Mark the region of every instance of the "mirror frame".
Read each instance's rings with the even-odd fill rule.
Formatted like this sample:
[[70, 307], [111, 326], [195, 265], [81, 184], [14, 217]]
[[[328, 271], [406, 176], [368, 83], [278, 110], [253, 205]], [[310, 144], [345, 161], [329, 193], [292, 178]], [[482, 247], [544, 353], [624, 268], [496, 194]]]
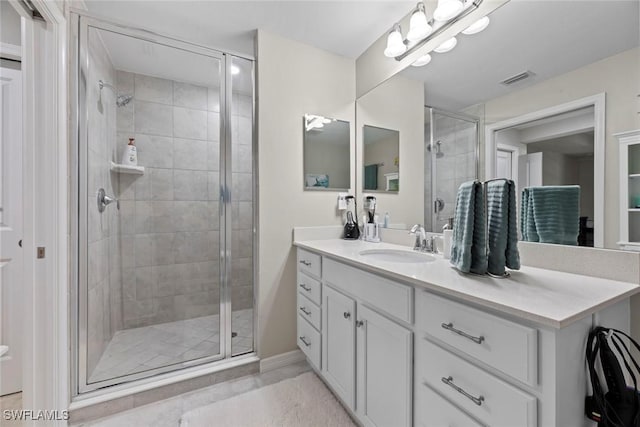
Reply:
[[605, 92], [579, 99], [494, 123], [485, 125], [485, 180], [496, 178], [496, 132], [526, 123], [588, 107], [594, 107], [594, 243], [594, 248], [604, 248], [604, 217], [605, 207], [604, 198], [605, 176], [605, 145], [606, 141], [605, 130], [605, 113], [606, 97]]
[[[339, 187], [310, 187], [306, 185], [305, 157], [306, 147], [305, 139], [306, 133], [306, 117], [309, 113], [305, 113], [302, 117], [302, 183], [303, 191], [335, 192], [351, 192], [351, 182], [353, 181], [353, 177], [354, 167], [352, 155], [353, 146], [352, 136], [351, 121], [332, 118], [330, 119], [334, 121], [348, 124], [348, 142], [349, 158], [348, 162], [349, 168], [349, 186], [345, 188]], [[328, 116], [321, 115], [323, 117], [328, 118]]]

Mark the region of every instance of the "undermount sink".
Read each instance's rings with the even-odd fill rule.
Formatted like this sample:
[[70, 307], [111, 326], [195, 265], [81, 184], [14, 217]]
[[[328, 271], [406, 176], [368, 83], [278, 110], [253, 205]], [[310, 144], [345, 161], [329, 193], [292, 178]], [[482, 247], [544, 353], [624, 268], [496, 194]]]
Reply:
[[392, 249], [370, 249], [359, 252], [360, 255], [372, 260], [385, 262], [404, 263], [418, 263], [431, 262], [435, 261], [435, 257], [431, 255], [410, 250]]

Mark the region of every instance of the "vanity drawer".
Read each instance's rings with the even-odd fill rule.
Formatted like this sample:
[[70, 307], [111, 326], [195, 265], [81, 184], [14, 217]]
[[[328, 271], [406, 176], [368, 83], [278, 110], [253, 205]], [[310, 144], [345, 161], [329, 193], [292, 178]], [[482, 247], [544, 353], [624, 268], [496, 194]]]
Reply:
[[416, 297], [416, 328], [485, 363], [525, 383], [533, 386], [537, 385], [537, 330], [498, 317], [426, 292], [420, 291]]
[[298, 315], [310, 322], [317, 330], [321, 330], [321, 311], [319, 307], [299, 292], [298, 291], [297, 298], [297, 305]]
[[537, 423], [537, 403], [536, 398], [486, 372], [457, 356], [426, 340], [420, 340], [416, 347], [415, 372], [415, 381], [417, 385], [425, 384], [466, 412], [483, 423], [495, 427], [535, 427]]
[[483, 426], [457, 407], [434, 391], [428, 386], [421, 383], [416, 383], [416, 390], [414, 424], [417, 427], [481, 427]]
[[412, 323], [413, 288], [387, 279], [346, 265], [329, 259], [325, 259], [323, 269], [323, 279], [337, 288], [358, 298], [363, 301], [368, 303], [380, 311], [386, 312], [390, 315], [407, 323]]
[[307, 357], [312, 365], [319, 370], [321, 369], [321, 334], [313, 328], [310, 324], [299, 315], [297, 317], [297, 331], [298, 335], [297, 342], [299, 347]]
[[321, 276], [321, 256], [308, 251], [302, 249], [298, 249], [297, 254], [298, 267], [299, 271], [303, 271], [318, 278], [322, 277]]
[[321, 305], [321, 282], [312, 278], [301, 272], [298, 272], [298, 292], [304, 295], [317, 305]]

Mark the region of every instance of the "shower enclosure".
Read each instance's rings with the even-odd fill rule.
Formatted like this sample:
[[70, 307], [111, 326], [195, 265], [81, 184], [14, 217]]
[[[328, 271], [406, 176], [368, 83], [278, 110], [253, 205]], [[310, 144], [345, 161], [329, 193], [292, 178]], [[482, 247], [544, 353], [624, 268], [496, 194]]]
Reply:
[[455, 203], [458, 188], [462, 183], [476, 179], [478, 175], [479, 135], [479, 119], [466, 114], [449, 112], [426, 106], [425, 111], [425, 202], [426, 206], [424, 222], [428, 231], [440, 233], [449, 218], [454, 216]]
[[[253, 61], [221, 52], [74, 14], [76, 44], [77, 142], [73, 155], [77, 167], [74, 192], [77, 197], [75, 225], [76, 235], [74, 372], [77, 378], [76, 394], [197, 365], [253, 353], [255, 349], [254, 328], [255, 171], [253, 133], [254, 100]], [[130, 139], [137, 149], [137, 165], [129, 165], [130, 156], [124, 157]]]

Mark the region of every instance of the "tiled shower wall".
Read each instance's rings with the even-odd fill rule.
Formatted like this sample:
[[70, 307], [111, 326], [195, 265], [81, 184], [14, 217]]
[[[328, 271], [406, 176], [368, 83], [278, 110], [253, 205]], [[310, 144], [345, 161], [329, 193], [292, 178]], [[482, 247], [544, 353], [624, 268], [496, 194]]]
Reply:
[[[118, 160], [130, 136], [136, 138], [139, 165], [146, 168], [144, 176], [123, 175], [119, 176], [122, 223], [123, 305], [124, 328], [130, 328], [215, 314], [219, 312], [219, 254], [220, 250], [219, 189], [220, 98], [218, 89], [125, 72], [117, 71], [117, 85], [119, 93], [134, 94], [134, 100], [126, 106], [118, 109], [117, 122]], [[243, 236], [251, 237], [252, 218], [251, 153], [251, 124], [248, 133], [234, 130], [238, 147], [234, 147], [234, 189], [237, 201], [233, 206], [234, 228], [238, 241], [236, 255], [248, 255], [233, 260], [238, 283], [244, 283], [244, 267], [251, 264], [252, 246], [248, 244], [249, 252], [243, 252]], [[239, 122], [242, 103], [238, 102], [231, 125]], [[248, 150], [238, 148], [244, 136]], [[240, 307], [238, 302], [233, 309], [252, 307]]]
[[104, 213], [98, 213], [96, 195], [99, 188], [104, 188], [108, 195], [117, 194], [117, 177], [110, 173], [110, 161], [115, 150], [116, 132], [116, 114], [115, 95], [108, 89], [99, 90], [98, 81], [113, 82], [115, 78], [115, 71], [109, 61], [105, 49], [95, 33], [90, 33], [89, 39], [91, 62], [87, 77], [88, 119], [87, 149], [88, 163], [87, 197], [88, 221], [87, 227], [88, 237], [88, 315], [87, 333], [88, 339], [87, 366], [88, 372], [92, 372], [107, 345], [116, 331], [122, 328], [122, 303], [120, 257], [120, 228], [119, 213], [115, 205], [108, 206]]
[[[435, 177], [432, 170], [432, 158], [435, 154], [426, 149], [429, 144], [430, 134], [429, 124], [425, 125], [425, 222], [427, 230], [440, 233], [448, 218], [453, 217], [458, 186], [462, 183], [476, 179], [476, 154], [477, 134], [474, 123], [440, 114], [434, 112], [434, 146], [436, 141], [441, 141], [441, 156], [436, 158]], [[438, 215], [433, 227], [432, 222], [434, 214], [434, 201], [437, 196], [445, 202], [444, 208]], [[432, 179], [436, 179], [436, 195], [432, 196], [431, 186]]]

